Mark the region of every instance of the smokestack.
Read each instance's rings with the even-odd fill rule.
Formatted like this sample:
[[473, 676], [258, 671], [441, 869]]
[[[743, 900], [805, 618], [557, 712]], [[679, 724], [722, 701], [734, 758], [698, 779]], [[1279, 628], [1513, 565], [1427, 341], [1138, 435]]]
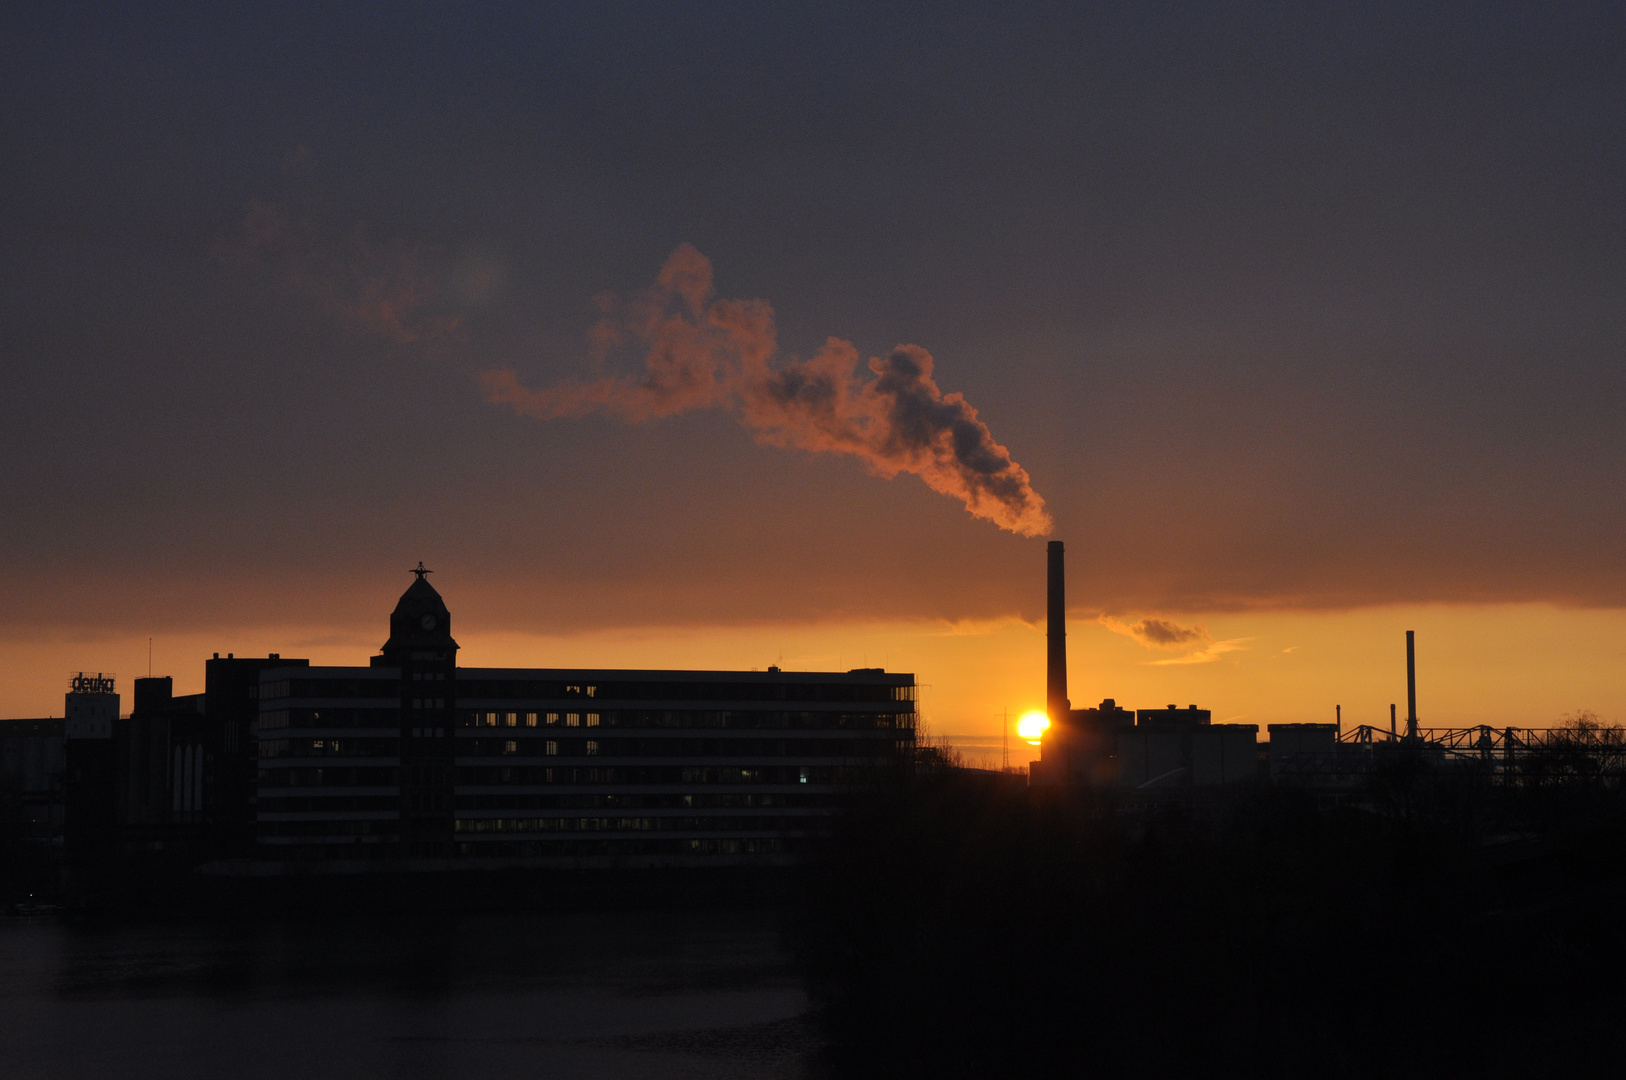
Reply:
[[1050, 541], [1048, 545], [1047, 640], [1047, 687], [1046, 710], [1053, 725], [1065, 723], [1070, 706], [1067, 687], [1067, 661], [1065, 619], [1065, 588], [1064, 547], [1062, 541]]
[[1408, 738], [1416, 738], [1418, 725], [1416, 710], [1415, 671], [1415, 638], [1414, 631], [1408, 630], [1406, 637], [1408, 699]]

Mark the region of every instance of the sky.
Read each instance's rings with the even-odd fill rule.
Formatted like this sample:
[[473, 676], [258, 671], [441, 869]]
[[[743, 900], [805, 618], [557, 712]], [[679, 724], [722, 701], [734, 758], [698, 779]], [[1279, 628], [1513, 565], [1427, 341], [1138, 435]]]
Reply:
[[453, 609], [465, 664], [886, 667], [918, 674], [931, 729], [983, 754], [1000, 739], [1001, 715], [1041, 706], [1044, 541], [1067, 543], [1073, 702], [1197, 703], [1236, 723], [1375, 717], [1404, 695], [1404, 630], [1418, 630], [1424, 722], [1544, 725], [1583, 709], [1626, 723], [1626, 199], [1626, 15], [1618, 5], [968, 4], [16, 5], [0, 14], [0, 545], [10, 602], [0, 609], [0, 716], [58, 713], [73, 670], [155, 670], [195, 689], [214, 650], [365, 663], [420, 558]]

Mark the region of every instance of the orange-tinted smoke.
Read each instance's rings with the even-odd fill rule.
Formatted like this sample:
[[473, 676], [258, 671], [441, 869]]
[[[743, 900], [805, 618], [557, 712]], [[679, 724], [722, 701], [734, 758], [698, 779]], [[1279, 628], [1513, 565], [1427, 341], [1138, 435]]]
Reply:
[[972, 514], [1026, 537], [1049, 534], [1053, 523], [1027, 473], [997, 441], [962, 394], [943, 394], [934, 378], [932, 356], [919, 346], [903, 345], [868, 361], [869, 378], [858, 373], [859, 355], [852, 344], [832, 337], [812, 358], [773, 364], [777, 349], [773, 312], [765, 301], [713, 300], [712, 264], [692, 246], [682, 245], [668, 258], [655, 285], [621, 313], [607, 317], [591, 334], [596, 349], [634, 342], [644, 349], [644, 371], [634, 377], [614, 377], [537, 389], [524, 386], [511, 369], [483, 373], [489, 399], [544, 420], [606, 411], [631, 423], [707, 406], [733, 408], [761, 443], [855, 456], [879, 477], [916, 474], [933, 490], [960, 499]]

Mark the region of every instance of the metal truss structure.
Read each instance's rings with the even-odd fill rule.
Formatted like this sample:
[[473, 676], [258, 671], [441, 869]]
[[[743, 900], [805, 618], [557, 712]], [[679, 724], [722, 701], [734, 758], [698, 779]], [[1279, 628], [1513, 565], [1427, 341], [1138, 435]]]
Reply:
[[1295, 754], [1273, 764], [1272, 773], [1290, 782], [1295, 779], [1319, 787], [1355, 787], [1379, 769], [1422, 766], [1475, 772], [1508, 785], [1556, 784], [1577, 781], [1626, 783], [1626, 728], [1585, 724], [1556, 728], [1497, 728], [1487, 725], [1459, 728], [1419, 729], [1414, 737], [1365, 724], [1340, 733], [1332, 751]]

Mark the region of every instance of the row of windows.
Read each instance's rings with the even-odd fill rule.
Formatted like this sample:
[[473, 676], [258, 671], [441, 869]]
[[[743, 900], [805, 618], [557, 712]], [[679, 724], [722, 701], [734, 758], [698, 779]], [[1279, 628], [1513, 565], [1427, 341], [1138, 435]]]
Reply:
[[579, 794], [557, 795], [529, 794], [461, 794], [457, 800], [460, 810], [621, 809], [625, 810], [798, 808], [803, 809], [834, 808], [843, 800], [839, 795], [819, 793], [791, 793], [611, 794]]
[[783, 854], [808, 849], [809, 841], [781, 837], [685, 839], [667, 840], [648, 838], [602, 838], [591, 840], [539, 840], [511, 841], [504, 838], [495, 837], [474, 842], [465, 840], [457, 845], [458, 855], [508, 858], [523, 857], [647, 857], [741, 856]]
[[[910, 702], [917, 700], [915, 686], [865, 683], [810, 683], [782, 682], [777, 679], [743, 682], [622, 682], [593, 685], [537, 680], [496, 680], [457, 678], [457, 693], [464, 698], [507, 698], [545, 701], [584, 698], [596, 700], [641, 701], [675, 700], [754, 701]], [[391, 679], [322, 678], [304, 677], [272, 680], [259, 687], [262, 700], [293, 698], [377, 698], [398, 696], [399, 681]]]
[[[452, 849], [458, 856], [493, 858], [577, 858], [612, 857], [619, 859], [683, 860], [688, 857], [774, 855], [810, 850], [813, 841], [796, 837], [770, 837], [683, 839], [663, 839], [636, 833], [595, 833], [590, 840], [578, 833], [571, 839], [509, 839], [505, 834], [485, 834], [476, 838], [469, 834]], [[291, 857], [295, 861], [394, 859], [400, 856], [401, 842], [394, 836], [311, 834], [293, 833], [261, 836], [278, 858]], [[413, 844], [414, 854], [427, 854], [424, 849], [440, 845]]]
[[530, 711], [526, 712], [477, 712], [466, 714], [462, 721], [464, 726], [507, 727], [527, 727], [534, 728], [539, 726], [590, 727], [600, 727], [601, 713]]
[[[468, 811], [612, 810], [772, 809], [826, 810], [839, 805], [841, 796], [833, 794], [724, 793], [720, 794], [576, 794], [560, 795], [524, 794], [463, 794], [455, 798], [458, 809]], [[261, 814], [304, 812], [393, 811], [399, 808], [399, 793], [353, 795], [336, 785], [328, 785], [319, 794], [271, 797], [258, 803]]]
[[[684, 785], [690, 784], [819, 785], [866, 783], [878, 779], [882, 770], [869, 766], [751, 766], [523, 767], [457, 767], [454, 780], [457, 786], [545, 785], [549, 784]], [[261, 769], [258, 780], [260, 788], [375, 786], [399, 783], [400, 770], [391, 768], [293, 767]]]
[[454, 826], [457, 832], [476, 832], [599, 831], [650, 831], [657, 827], [653, 823], [656, 819], [644, 817], [623, 817], [619, 818], [519, 818], [497, 819], [458, 819]]
[[258, 787], [266, 788], [339, 786], [344, 787], [382, 787], [399, 785], [401, 772], [397, 767], [369, 767], [318, 767], [262, 769], [258, 776]]
[[916, 700], [914, 685], [862, 683], [815, 683], [783, 682], [776, 678], [757, 681], [725, 682], [619, 682], [585, 686], [523, 680], [458, 679], [458, 693], [465, 698], [514, 698], [542, 700], [583, 696], [599, 701], [654, 701], [663, 700], [884, 702]]
[[[867, 739], [781, 740], [743, 739], [713, 740], [683, 739], [475, 739], [454, 748], [458, 757], [546, 756], [691, 757], [784, 757], [817, 758], [883, 757], [908, 752], [909, 741]], [[262, 739], [257, 746], [260, 759], [341, 757], [346, 758], [389, 758], [399, 756], [402, 744], [398, 738], [343, 738]], [[430, 738], [444, 729], [415, 729]]]
[[807, 831], [810, 825], [822, 823], [814, 819], [798, 817], [725, 817], [717, 818], [695, 817], [617, 817], [574, 818], [570, 817], [518, 817], [507, 818], [458, 819], [455, 825], [456, 831], [467, 833], [593, 831], [718, 832], [768, 832]]
[[[610, 727], [620, 728], [784, 730], [791, 729], [914, 730], [916, 717], [913, 712], [864, 713], [675, 710], [657, 711], [589, 712], [533, 710], [496, 711], [476, 710], [460, 712], [457, 722], [461, 727], [547, 728]], [[402, 721], [399, 708], [325, 708], [321, 709], [279, 709], [260, 712], [255, 724], [256, 731], [272, 732], [289, 728], [321, 727], [346, 729], [373, 728], [399, 730]]]
[[266, 800], [258, 804], [259, 814], [270, 814], [302, 812], [397, 811], [401, 804], [400, 794], [396, 793], [376, 795], [355, 795], [325, 794], [313, 797], [286, 797]]
[[400, 821], [396, 820], [362, 821], [334, 821], [315, 820], [311, 821], [282, 821], [260, 822], [257, 827], [258, 837], [382, 837], [393, 839], [399, 836]]
[[479, 711], [463, 713], [460, 718], [460, 726], [523, 728], [554, 727], [680, 728], [759, 729], [792, 728], [894, 729], [914, 730], [914, 713], [872, 713], [838, 714], [809, 712], [769, 713], [697, 711], [625, 712], [618, 713], [545, 711]]
[[511, 740], [482, 739], [458, 748], [458, 757], [524, 756], [711, 757], [780, 757], [819, 758], [885, 757], [907, 751], [909, 745], [891, 740], [859, 739], [827, 740], [769, 740], [747, 739], [712, 740], [664, 739]]
[[608, 783], [632, 785], [724, 784], [799, 785], [859, 784], [878, 780], [884, 769], [864, 766], [693, 766], [689, 767], [647, 766], [602, 768], [538, 767], [458, 767], [457, 782], [460, 787], [592, 783]]

